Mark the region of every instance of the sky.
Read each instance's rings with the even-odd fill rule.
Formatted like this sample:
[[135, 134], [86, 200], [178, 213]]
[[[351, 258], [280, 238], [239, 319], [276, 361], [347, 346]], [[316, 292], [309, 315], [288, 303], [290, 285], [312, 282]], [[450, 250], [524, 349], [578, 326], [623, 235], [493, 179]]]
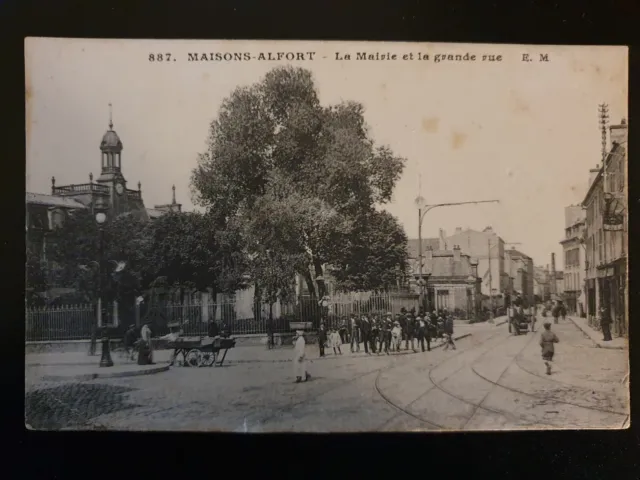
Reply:
[[[88, 183], [90, 171], [96, 179], [100, 171], [100, 141], [108, 127], [110, 102], [114, 126], [123, 143], [122, 168], [129, 188], [136, 189], [140, 180], [146, 208], [171, 202], [172, 184], [183, 210], [191, 210], [190, 173], [197, 163], [197, 154], [205, 151], [209, 125], [216, 117], [222, 101], [238, 86], [252, 85], [277, 65], [291, 64], [312, 70], [322, 105], [348, 101], [362, 102], [372, 138], [406, 160], [405, 169], [394, 190], [393, 201], [383, 207], [399, 219], [409, 238], [418, 238], [418, 214], [414, 199], [420, 194], [428, 204], [498, 199], [498, 204], [471, 205], [434, 209], [425, 216], [422, 237], [437, 237], [440, 227], [450, 234], [458, 227], [481, 230], [490, 225], [504, 239], [542, 265], [550, 263], [550, 253], [556, 253], [558, 269], [562, 267], [562, 248], [558, 242], [564, 237], [564, 206], [582, 202], [588, 185], [589, 170], [601, 161], [601, 135], [598, 123], [598, 104], [607, 103], [613, 125], [627, 117], [628, 64], [626, 47], [607, 47], [389, 43], [62, 39], [28, 38], [25, 43], [27, 143], [26, 188], [29, 192], [50, 193], [52, 175], [58, 185]], [[244, 61], [188, 61], [188, 53], [228, 53], [247, 52], [252, 59]], [[278, 52], [314, 53], [299, 61], [259, 60], [259, 54], [276, 56]], [[396, 60], [355, 60], [356, 52], [398, 55]], [[476, 55], [475, 61], [434, 61], [435, 54]], [[501, 61], [482, 61], [483, 55], [501, 55]], [[163, 53], [165, 61], [149, 61], [149, 55]], [[417, 60], [418, 53], [430, 55], [428, 60]], [[413, 53], [414, 60], [403, 60], [402, 55]], [[522, 61], [522, 54], [530, 54], [531, 62]], [[548, 54], [548, 61], [540, 61], [540, 54]]]

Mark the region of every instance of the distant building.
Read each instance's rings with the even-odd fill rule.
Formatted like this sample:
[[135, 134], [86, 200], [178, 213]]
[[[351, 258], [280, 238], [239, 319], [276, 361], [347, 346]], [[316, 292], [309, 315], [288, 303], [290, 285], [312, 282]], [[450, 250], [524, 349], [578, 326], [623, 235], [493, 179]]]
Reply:
[[534, 266], [534, 295], [537, 301], [544, 302], [548, 302], [551, 298], [550, 275], [549, 268], [548, 264], [546, 267], [538, 266]]
[[445, 238], [446, 244], [459, 246], [463, 254], [467, 255], [477, 262], [478, 274], [482, 278], [481, 293], [488, 296], [492, 294], [501, 297], [509, 293], [511, 283], [508, 265], [505, 258], [505, 242], [494, 231], [492, 227], [488, 226], [482, 231], [457, 228], [454, 234]]
[[505, 250], [506, 264], [510, 279], [510, 290], [515, 293], [519, 293], [528, 304], [532, 304], [534, 301], [534, 266], [532, 258], [514, 248]]
[[602, 165], [591, 171], [589, 188], [582, 204], [586, 211], [585, 229], [587, 317], [591, 325], [597, 325], [597, 316], [600, 308], [604, 307], [606, 313], [612, 321], [612, 331], [619, 336], [626, 336], [628, 332], [628, 321], [626, 289], [627, 267], [627, 243], [628, 221], [626, 200], [627, 125], [624, 119], [619, 124], [610, 126], [611, 147]]
[[583, 241], [585, 229], [585, 212], [581, 205], [573, 205], [565, 208], [565, 233], [564, 238], [560, 242], [563, 248], [564, 256], [564, 300], [569, 312], [576, 315], [582, 316], [586, 316], [586, 297], [584, 292], [585, 268], [585, 249]]
[[[446, 309], [470, 316], [476, 313], [480, 306], [481, 299], [480, 292], [481, 280], [478, 276], [478, 264], [472, 260], [470, 256], [463, 253], [458, 245], [452, 245], [449, 249], [442, 235], [440, 238], [423, 239], [423, 277], [426, 281], [425, 291], [429, 308]], [[418, 240], [408, 240], [408, 247], [409, 261], [411, 278], [410, 287], [413, 292], [419, 294], [421, 288], [419, 282], [419, 245]]]

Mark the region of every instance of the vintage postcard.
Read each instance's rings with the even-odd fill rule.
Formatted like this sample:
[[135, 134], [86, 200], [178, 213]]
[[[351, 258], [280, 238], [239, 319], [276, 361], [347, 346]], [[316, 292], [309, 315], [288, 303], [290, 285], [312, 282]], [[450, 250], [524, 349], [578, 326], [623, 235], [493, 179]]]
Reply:
[[628, 49], [623, 47], [292, 41], [211, 41], [26, 38], [26, 157], [25, 422], [27, 429], [255, 432], [371, 432], [629, 428], [627, 155]]

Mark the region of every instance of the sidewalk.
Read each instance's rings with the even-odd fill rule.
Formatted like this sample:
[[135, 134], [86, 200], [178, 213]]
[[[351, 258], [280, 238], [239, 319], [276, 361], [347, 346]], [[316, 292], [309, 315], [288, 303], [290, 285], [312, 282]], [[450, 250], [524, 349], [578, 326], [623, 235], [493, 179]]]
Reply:
[[610, 341], [607, 342], [603, 341], [603, 336], [601, 332], [589, 326], [587, 319], [579, 317], [565, 317], [569, 320], [598, 346], [601, 348], [623, 350], [628, 349], [628, 339], [620, 337], [615, 337]]
[[[142, 375], [157, 373], [168, 370], [172, 350], [154, 350], [154, 365], [140, 366], [121, 357], [118, 353], [112, 354], [113, 367], [99, 367], [100, 355], [90, 356], [85, 352], [47, 353], [32, 353], [25, 355], [25, 376], [30, 377], [37, 377], [41, 379], [54, 381], [72, 379], [83, 381], [98, 378], [107, 378]], [[225, 364], [270, 363], [292, 362], [293, 346], [282, 346], [270, 350], [263, 346], [240, 346], [229, 350], [225, 359]], [[362, 343], [360, 347], [360, 352], [351, 353], [349, 344], [342, 344], [342, 355], [333, 355], [333, 348], [325, 348], [326, 357], [319, 358], [319, 345], [311, 344], [306, 346], [306, 354], [308, 358], [313, 360], [328, 361], [348, 356], [355, 357], [366, 357]], [[458, 339], [470, 335], [475, 331], [494, 326], [484, 324], [458, 325], [455, 330], [454, 339]], [[433, 348], [440, 346], [442, 342], [438, 341], [432, 343]], [[399, 353], [404, 354], [404, 350]]]

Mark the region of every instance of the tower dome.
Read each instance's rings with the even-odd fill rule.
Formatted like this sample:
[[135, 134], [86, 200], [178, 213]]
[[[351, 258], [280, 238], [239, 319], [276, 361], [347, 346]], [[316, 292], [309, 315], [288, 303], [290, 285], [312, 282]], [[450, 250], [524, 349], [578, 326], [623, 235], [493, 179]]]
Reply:
[[100, 146], [101, 154], [102, 175], [98, 181], [103, 181], [112, 180], [114, 174], [121, 174], [121, 152], [123, 148], [122, 142], [117, 134], [113, 129], [112, 115], [111, 110], [111, 104], [109, 104], [110, 113], [109, 116], [109, 128], [103, 136]]
[[113, 129], [112, 113], [111, 108], [113, 107], [109, 103], [109, 110], [110, 108], [109, 117], [109, 129], [104, 135], [101, 142], [100, 147], [102, 151], [120, 152], [123, 147], [122, 143], [118, 135]]
[[121, 151], [123, 147], [122, 143], [118, 135], [112, 128], [113, 124], [110, 124], [110, 129], [105, 133], [103, 137], [100, 145], [100, 149], [104, 151]]

